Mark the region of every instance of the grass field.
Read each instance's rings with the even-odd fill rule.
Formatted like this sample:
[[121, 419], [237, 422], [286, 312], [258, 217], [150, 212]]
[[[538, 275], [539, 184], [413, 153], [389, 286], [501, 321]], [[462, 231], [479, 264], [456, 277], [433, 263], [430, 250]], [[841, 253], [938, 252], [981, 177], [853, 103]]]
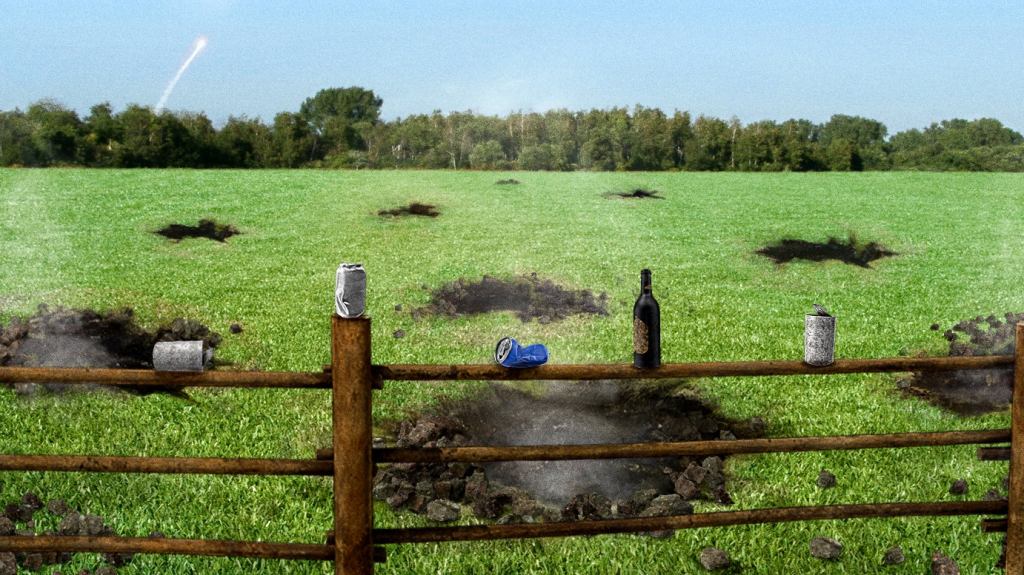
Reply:
[[[814, 302], [824, 303], [838, 318], [837, 356], [849, 358], [944, 352], [944, 339], [928, 325], [1024, 309], [1024, 176], [996, 174], [512, 174], [522, 186], [493, 185], [510, 174], [425, 172], [0, 170], [0, 319], [32, 313], [38, 303], [97, 307], [132, 306], [146, 327], [183, 315], [203, 321], [226, 336], [220, 357], [249, 370], [316, 370], [327, 361], [334, 270], [339, 261], [362, 261], [368, 268], [375, 362], [488, 362], [494, 341], [507, 334], [548, 344], [552, 363], [629, 361], [632, 306], [640, 268], [651, 267], [661, 309], [664, 362], [801, 358], [803, 316]], [[825, 522], [694, 530], [666, 540], [627, 536], [391, 548], [380, 573], [644, 573], [697, 573], [699, 550], [711, 544], [726, 549], [747, 573], [882, 573], [881, 556], [890, 545], [901, 544], [908, 560], [884, 573], [925, 573], [932, 550], [941, 550], [958, 560], [962, 573], [995, 573], [1000, 536], [981, 534], [976, 517]], [[167, 397], [76, 396], [24, 401], [0, 388], [0, 453], [308, 457], [329, 438], [329, 394], [322, 391], [193, 390], [194, 404]], [[145, 535], [154, 529], [178, 537], [320, 542], [331, 521], [329, 479], [33, 473], [0, 473], [0, 503], [30, 490], [106, 517], [122, 535]], [[979, 499], [1005, 475], [1006, 464], [977, 462], [971, 447], [731, 457], [727, 463], [735, 509], [848, 502], [953, 500], [947, 490], [953, 479], [968, 479], [970, 499]], [[765, 416], [771, 436], [992, 428], [1008, 425], [1008, 412], [964, 419], [895, 393], [895, 374], [731, 379], [691, 381], [729, 417]], [[511, 314], [413, 321], [408, 310], [427, 303], [429, 288], [458, 278], [535, 272], [569, 286], [608, 292], [610, 316], [523, 324]], [[851, 232], [901, 253], [864, 269], [835, 262], [776, 265], [753, 250], [784, 236], [818, 240]], [[138, 556], [121, 574], [329, 573], [329, 564], [151, 556]], [[430, 384], [396, 383], [374, 397], [377, 422], [394, 419], [439, 397], [469, 393], [477, 383]], [[235, 224], [243, 233], [224, 244], [194, 239], [175, 244], [150, 233], [170, 222], [193, 223], [204, 216]], [[834, 537], [846, 545], [842, 560], [827, 564], [808, 556], [808, 541], [816, 535]], [[413, 201], [438, 204], [441, 217], [380, 219], [375, 212]], [[665, 200], [608, 199], [601, 194], [642, 186], [662, 190]], [[377, 507], [378, 526], [422, 525], [420, 518]], [[814, 485], [821, 467], [836, 473], [839, 486], [825, 492]], [[74, 565], [89, 568], [99, 557], [83, 554]], [[244, 334], [227, 335], [235, 320], [246, 326]], [[720, 509], [702, 502], [697, 511]]]

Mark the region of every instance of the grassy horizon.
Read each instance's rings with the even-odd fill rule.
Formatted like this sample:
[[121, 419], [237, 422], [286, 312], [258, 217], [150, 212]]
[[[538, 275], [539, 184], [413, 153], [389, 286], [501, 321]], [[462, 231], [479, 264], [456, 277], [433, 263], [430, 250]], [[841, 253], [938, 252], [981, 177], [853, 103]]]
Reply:
[[[1024, 175], [895, 173], [817, 174], [256, 171], [0, 169], [0, 320], [31, 314], [38, 303], [104, 309], [130, 305], [147, 328], [180, 316], [200, 320], [225, 336], [220, 356], [240, 369], [317, 370], [328, 361], [334, 267], [341, 261], [360, 261], [367, 267], [374, 363], [486, 363], [499, 336], [547, 343], [553, 363], [628, 362], [631, 313], [640, 268], [651, 267], [662, 316], [663, 362], [802, 358], [803, 314], [821, 302], [837, 317], [837, 358], [945, 353], [942, 336], [929, 325], [1024, 309], [1024, 237], [1016, 231], [1024, 213]], [[962, 573], [993, 573], [1001, 537], [980, 533], [977, 517], [834, 521], [692, 530], [668, 540], [615, 536], [532, 541], [392, 547], [380, 573], [702, 573], [696, 557], [705, 545], [721, 546], [749, 573], [881, 573], [881, 556], [890, 545], [902, 544], [907, 562], [884, 573], [924, 573], [932, 551], [941, 550], [959, 562]], [[76, 395], [24, 401], [5, 388], [0, 389], [0, 452], [307, 458], [330, 442], [330, 394], [316, 390], [193, 390], [193, 404], [159, 396]], [[331, 521], [330, 479], [37, 473], [0, 473], [0, 504], [28, 490], [104, 516], [123, 536], [159, 530], [172, 537], [320, 542]], [[973, 446], [740, 456], [726, 462], [735, 509], [812, 504], [957, 500], [947, 489], [954, 479], [968, 479], [970, 499], [979, 499], [1006, 474], [1006, 464], [976, 461]], [[1007, 427], [1008, 411], [966, 419], [896, 393], [894, 374], [691, 380], [686, 382], [729, 418], [765, 417], [771, 437]], [[428, 303], [430, 289], [461, 277], [510, 276], [532, 273], [570, 287], [608, 293], [609, 316], [522, 323], [510, 313], [413, 320], [411, 311]], [[865, 269], [836, 262], [775, 264], [754, 250], [783, 237], [819, 241], [851, 234], [899, 252]], [[329, 564], [140, 555], [119, 573], [329, 573]], [[398, 382], [375, 394], [375, 423], [386, 423], [447, 396], [470, 395], [479, 383], [422, 384]], [[203, 217], [235, 225], [242, 233], [223, 244], [195, 238], [174, 243], [151, 233], [169, 223], [194, 224]], [[846, 545], [842, 560], [827, 564], [808, 556], [807, 543], [816, 535], [835, 537]], [[438, 205], [439, 218], [379, 218], [375, 212], [416, 201]], [[377, 526], [420, 525], [423, 519], [377, 506]], [[661, 190], [664, 200], [628, 200], [605, 195], [638, 187]], [[836, 474], [839, 486], [823, 492], [813, 484], [822, 467]], [[82, 555], [75, 568], [95, 566], [97, 558]], [[500, 187], [493, 182], [509, 176], [522, 185]], [[227, 332], [236, 320], [246, 327], [238, 336]], [[725, 508], [701, 502], [698, 512]]]

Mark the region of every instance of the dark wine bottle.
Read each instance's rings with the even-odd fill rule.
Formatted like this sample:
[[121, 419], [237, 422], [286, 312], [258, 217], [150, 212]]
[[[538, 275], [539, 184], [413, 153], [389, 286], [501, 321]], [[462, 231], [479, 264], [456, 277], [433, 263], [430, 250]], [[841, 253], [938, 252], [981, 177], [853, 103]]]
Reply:
[[638, 368], [655, 368], [661, 366], [660, 331], [660, 313], [659, 306], [652, 294], [651, 270], [645, 268], [641, 273], [641, 292], [635, 303], [633, 311], [633, 338], [634, 366]]

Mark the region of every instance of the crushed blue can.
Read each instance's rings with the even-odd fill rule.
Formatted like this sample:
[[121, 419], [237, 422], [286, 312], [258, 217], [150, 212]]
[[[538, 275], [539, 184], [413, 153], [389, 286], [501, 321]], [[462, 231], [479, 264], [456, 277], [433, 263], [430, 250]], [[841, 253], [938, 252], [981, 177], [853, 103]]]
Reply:
[[542, 365], [548, 361], [548, 353], [546, 347], [542, 344], [534, 344], [524, 347], [519, 344], [515, 339], [508, 337], [503, 337], [497, 344], [495, 351], [495, 359], [498, 364], [508, 368], [528, 368]]

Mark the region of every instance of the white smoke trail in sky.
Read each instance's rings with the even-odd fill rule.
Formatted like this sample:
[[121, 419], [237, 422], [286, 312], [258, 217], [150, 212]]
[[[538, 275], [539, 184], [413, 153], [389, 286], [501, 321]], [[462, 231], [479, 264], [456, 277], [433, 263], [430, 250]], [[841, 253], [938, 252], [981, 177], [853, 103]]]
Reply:
[[192, 52], [179, 68], [173, 79], [169, 82], [156, 106], [155, 111], [157, 113], [161, 112], [179, 80], [191, 64], [199, 54], [206, 46], [208, 42], [206, 36], [199, 36], [194, 43]]

